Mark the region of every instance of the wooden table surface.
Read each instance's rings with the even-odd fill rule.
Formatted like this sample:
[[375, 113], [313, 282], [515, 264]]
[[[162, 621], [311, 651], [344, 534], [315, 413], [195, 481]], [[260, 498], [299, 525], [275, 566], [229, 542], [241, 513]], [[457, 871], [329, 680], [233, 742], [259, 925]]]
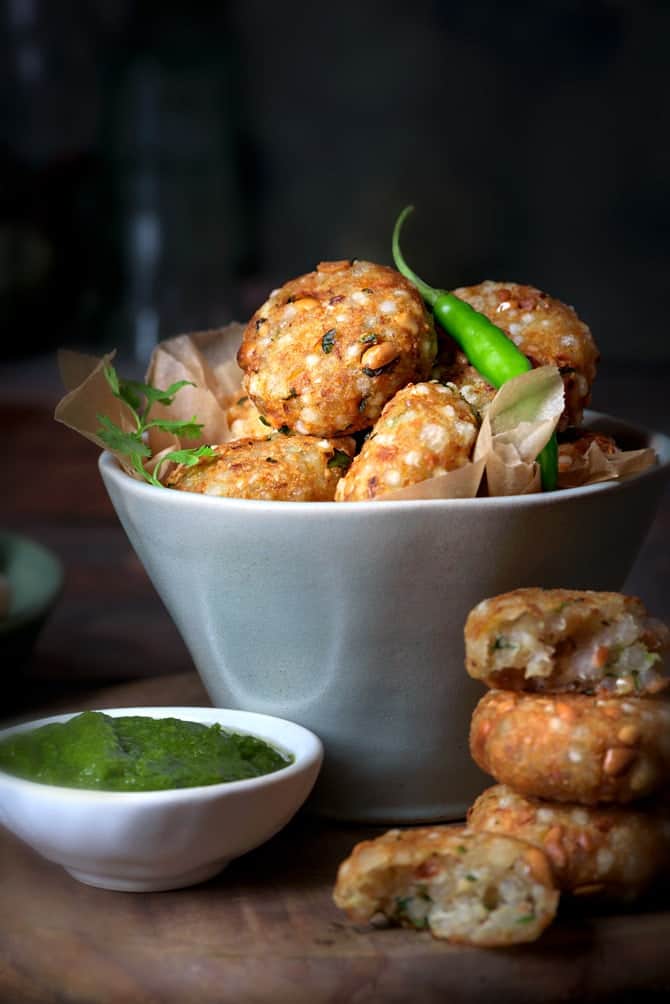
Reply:
[[[519, 1001], [667, 1000], [670, 993], [670, 914], [662, 895], [626, 910], [564, 905], [557, 921], [535, 945], [492, 952], [451, 946], [422, 933], [354, 926], [332, 905], [331, 892], [337, 865], [357, 841], [378, 832], [370, 828], [329, 824], [303, 813], [270, 843], [233, 863], [214, 880], [192, 889], [153, 894], [122, 894], [85, 887], [1, 830], [0, 834], [0, 1003], [55, 1002], [299, 1002]], [[0, 419], [4, 433], [0, 454], [5, 481], [0, 493], [0, 528], [22, 532], [54, 550], [65, 564], [64, 590], [34, 649], [22, 666], [3, 666], [3, 720], [86, 707], [208, 703], [185, 647], [121, 531], [96, 471], [97, 449], [50, 419], [57, 394], [51, 369], [34, 365], [0, 369]], [[667, 400], [668, 372], [619, 371], [604, 376], [596, 406], [670, 432]], [[627, 584], [658, 615], [670, 620], [670, 493], [665, 498]]]

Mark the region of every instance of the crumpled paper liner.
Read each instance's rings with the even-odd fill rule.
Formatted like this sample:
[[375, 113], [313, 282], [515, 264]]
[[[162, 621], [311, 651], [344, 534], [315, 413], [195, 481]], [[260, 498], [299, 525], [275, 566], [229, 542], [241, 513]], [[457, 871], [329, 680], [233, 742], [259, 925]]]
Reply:
[[536, 459], [555, 431], [564, 407], [564, 385], [557, 366], [544, 366], [527, 372], [504, 384], [497, 393], [487, 411], [475, 446], [474, 460], [485, 458], [488, 494], [496, 496], [526, 494], [541, 491], [541, 475]]
[[[556, 366], [546, 366], [524, 373], [505, 384], [492, 400], [478, 435], [472, 461], [455, 471], [383, 495], [383, 500], [451, 498], [470, 498], [482, 493], [493, 495], [515, 495], [541, 491], [540, 474], [535, 458], [553, 434], [563, 409], [563, 383]], [[148, 430], [149, 442], [153, 456], [145, 465], [151, 472], [166, 452], [185, 447], [228, 442], [232, 438], [225, 413], [230, 404], [241, 392], [242, 373], [235, 359], [244, 326], [234, 322], [221, 329], [180, 335], [160, 343], [152, 354], [145, 381], [162, 389], [180, 380], [190, 380], [195, 386], [182, 387], [171, 406], [154, 405], [150, 415], [185, 421], [195, 416], [204, 427], [198, 438], [181, 442], [178, 438], [157, 429]], [[130, 409], [112, 394], [102, 368], [115, 357], [111, 352], [101, 359], [61, 350], [58, 361], [67, 393], [57, 406], [54, 417], [103, 448], [107, 448], [97, 434], [99, 413], [107, 416], [127, 431], [135, 428]], [[570, 469], [570, 485], [561, 480], [559, 487], [574, 487], [614, 477], [626, 477], [656, 462], [653, 450], [629, 451], [606, 457], [594, 443], [581, 462]], [[122, 454], [115, 454], [123, 469], [132, 477], [140, 477]], [[164, 482], [174, 465], [162, 464], [161, 478]]]
[[558, 485], [561, 490], [588, 484], [629, 477], [655, 465], [657, 459], [653, 448], [646, 448], [629, 451], [617, 451], [612, 454], [605, 453], [597, 442], [592, 442], [583, 456], [576, 456], [568, 470], [562, 470], [559, 463]]

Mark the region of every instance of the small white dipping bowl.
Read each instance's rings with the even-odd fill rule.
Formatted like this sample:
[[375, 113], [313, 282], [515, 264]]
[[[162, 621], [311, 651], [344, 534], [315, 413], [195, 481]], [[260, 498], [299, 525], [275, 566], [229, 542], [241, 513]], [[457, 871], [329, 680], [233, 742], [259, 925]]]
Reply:
[[183, 637], [213, 704], [279, 715], [313, 729], [325, 743], [325, 762], [310, 805], [320, 813], [336, 818], [379, 823], [461, 818], [474, 797], [490, 782], [474, 765], [467, 750], [470, 715], [484, 689], [465, 674], [463, 628], [468, 611], [483, 598], [522, 586], [620, 590], [653, 518], [670, 470], [670, 439], [591, 413], [589, 425], [615, 435], [623, 448], [653, 446], [660, 464], [636, 477], [564, 491], [523, 496], [447, 500], [295, 503], [220, 498], [155, 487], [127, 476], [109, 453], [102, 456], [99, 469], [123, 527]]
[[[156, 891], [178, 888], [200, 882], [216, 874], [231, 860], [255, 848], [278, 832], [305, 802], [319, 772], [323, 752], [320, 740], [304, 727], [270, 716], [225, 709], [182, 707], [105, 709], [109, 716], [140, 715], [155, 718], [173, 717], [209, 725], [216, 723], [231, 731], [251, 734], [294, 756], [293, 762], [278, 771], [255, 778], [212, 785], [145, 792], [118, 792], [71, 788], [33, 782], [0, 771], [0, 822], [44, 857], [65, 867], [74, 878], [92, 886], [121, 891]], [[25, 723], [0, 731], [0, 739], [53, 722], [64, 722], [75, 715], [64, 714]]]

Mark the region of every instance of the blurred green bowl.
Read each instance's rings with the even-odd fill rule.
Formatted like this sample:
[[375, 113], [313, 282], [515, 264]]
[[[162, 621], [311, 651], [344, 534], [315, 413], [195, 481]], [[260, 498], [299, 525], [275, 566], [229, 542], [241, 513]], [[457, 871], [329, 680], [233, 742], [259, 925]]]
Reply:
[[0, 660], [4, 666], [15, 665], [27, 658], [62, 588], [64, 575], [61, 563], [53, 553], [34, 541], [14, 533], [0, 532], [0, 572], [7, 578], [9, 591], [9, 608], [6, 616], [0, 615]]

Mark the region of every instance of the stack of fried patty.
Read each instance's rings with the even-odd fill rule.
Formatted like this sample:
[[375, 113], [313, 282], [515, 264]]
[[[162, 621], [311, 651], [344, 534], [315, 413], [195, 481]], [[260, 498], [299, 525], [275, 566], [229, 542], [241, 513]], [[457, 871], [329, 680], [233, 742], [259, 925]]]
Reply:
[[557, 885], [565, 892], [630, 898], [646, 890], [667, 868], [670, 846], [670, 815], [661, 798], [670, 781], [670, 703], [665, 694], [670, 633], [664, 624], [649, 617], [640, 600], [613, 592], [521, 589], [483, 601], [470, 613], [465, 626], [466, 667], [470, 675], [492, 687], [479, 703], [472, 717], [469, 748], [476, 763], [500, 783], [480, 796], [467, 815], [470, 829], [517, 836], [543, 849], [551, 861]]

